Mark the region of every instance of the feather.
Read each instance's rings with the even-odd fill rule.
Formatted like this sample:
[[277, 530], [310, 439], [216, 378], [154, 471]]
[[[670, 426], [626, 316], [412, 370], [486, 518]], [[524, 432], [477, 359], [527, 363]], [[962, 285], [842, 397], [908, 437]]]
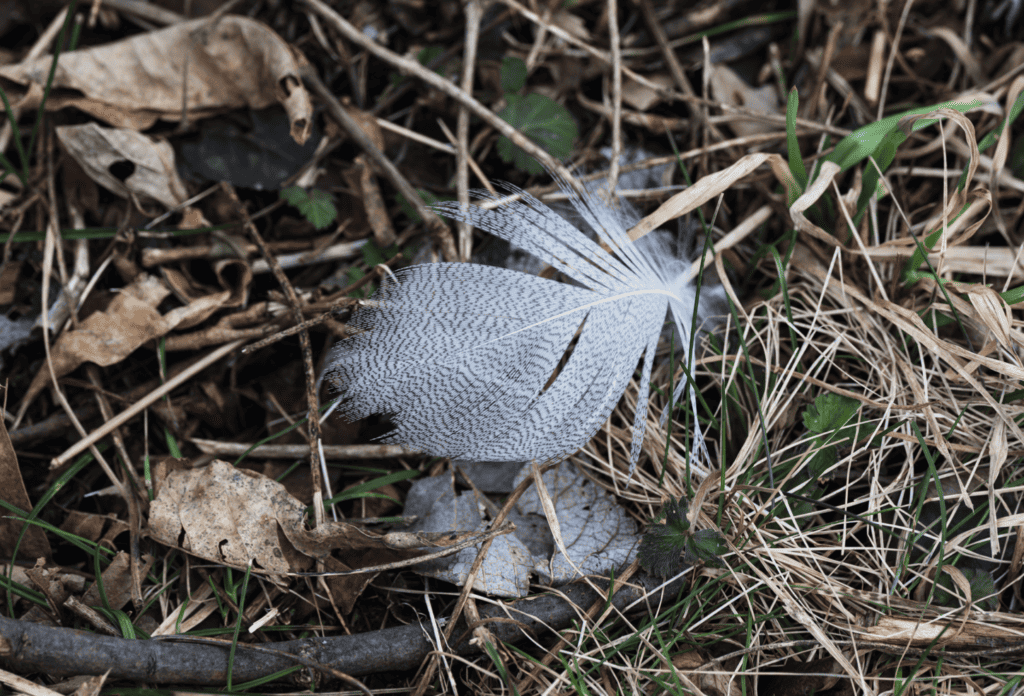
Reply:
[[[509, 185], [505, 188], [522, 196], [521, 201], [490, 210], [448, 202], [434, 206], [440, 213], [469, 223], [533, 254], [574, 281], [568, 284], [502, 268], [465, 263], [434, 263], [411, 266], [383, 280], [375, 296], [354, 314], [349, 325], [361, 332], [336, 344], [329, 359], [329, 372], [343, 391], [342, 416], [355, 420], [376, 413], [391, 414], [395, 428], [382, 439], [438, 456], [489, 461], [565, 458], [584, 446], [608, 418], [643, 358], [631, 451], [631, 474], [641, 452], [654, 354], [669, 309], [678, 334], [688, 348], [696, 288], [686, 280], [690, 262], [673, 257], [652, 235], [631, 243], [626, 232], [632, 225], [628, 209], [609, 207], [592, 192], [580, 197], [562, 180], [558, 181], [581, 218], [615, 254], [610, 253], [534, 197]], [[556, 379], [550, 381], [575, 337], [577, 341]], [[698, 427], [694, 432], [695, 451], [706, 453]], [[683, 379], [674, 395], [678, 398], [686, 385]]]

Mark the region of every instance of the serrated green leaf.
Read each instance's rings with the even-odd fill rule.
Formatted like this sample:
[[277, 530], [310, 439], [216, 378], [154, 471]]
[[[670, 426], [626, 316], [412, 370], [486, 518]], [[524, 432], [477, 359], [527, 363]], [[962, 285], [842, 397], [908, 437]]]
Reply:
[[368, 241], [359, 249], [364, 262], [368, 267], [372, 268], [379, 264], [386, 263], [385, 254], [377, 246], [373, 241]]
[[814, 404], [807, 407], [804, 412], [803, 417], [804, 425], [809, 431], [820, 434], [830, 435], [847, 425], [860, 408], [860, 402], [855, 399], [830, 392], [826, 392], [816, 397]]
[[296, 207], [309, 200], [308, 194], [302, 187], [296, 186], [292, 186], [281, 189], [279, 193], [280, 198], [284, 200], [291, 206]]
[[[515, 95], [507, 95], [508, 105], [497, 115], [519, 130], [557, 159], [565, 159], [571, 154], [573, 142], [578, 134], [577, 126], [568, 110], [544, 95], [532, 93], [522, 97]], [[544, 168], [523, 150], [516, 146], [507, 137], [501, 136], [498, 141], [497, 146], [498, 153], [504, 162], [511, 163], [519, 169], [531, 174], [540, 174]]]
[[332, 196], [328, 192], [317, 189], [313, 189], [310, 193], [308, 204], [304, 208], [300, 205], [299, 210], [303, 215], [317, 230], [321, 230], [331, 225], [337, 217], [337, 210], [334, 204]]
[[728, 546], [725, 540], [717, 531], [710, 529], [703, 529], [697, 531], [693, 536], [689, 549], [699, 560], [711, 565], [717, 566], [721, 563], [720, 556], [728, 551]]
[[514, 56], [507, 56], [502, 59], [500, 70], [500, 80], [502, 92], [507, 95], [519, 92], [525, 85], [528, 74], [527, 66], [523, 60]]
[[667, 526], [675, 530], [681, 534], [687, 533], [690, 527], [690, 523], [686, 516], [688, 513], [688, 500], [682, 497], [678, 502], [674, 499], [670, 498], [666, 504], [663, 513]]
[[673, 575], [681, 570], [683, 565], [682, 555], [687, 545], [688, 537], [667, 526], [655, 525], [644, 532], [638, 548], [637, 559], [641, 566], [650, 574], [662, 577], [667, 577]]
[[[642, 536], [638, 550], [638, 562], [648, 573], [664, 577], [676, 574], [687, 566], [700, 561], [713, 565], [719, 565], [719, 556], [729, 548], [719, 532], [708, 529], [690, 532], [690, 523], [686, 518], [689, 504], [685, 498], [677, 500], [670, 498], [659, 517], [655, 519]], [[661, 519], [665, 519], [666, 525], [656, 524]]]
[[837, 461], [837, 454], [836, 447], [829, 445], [816, 450], [807, 461], [807, 469], [811, 478], [816, 480], [823, 476]]
[[298, 210], [302, 216], [318, 230], [324, 229], [334, 222], [337, 217], [337, 211], [332, 197], [328, 192], [317, 189], [307, 191], [297, 185], [283, 189], [279, 193], [280, 197]]

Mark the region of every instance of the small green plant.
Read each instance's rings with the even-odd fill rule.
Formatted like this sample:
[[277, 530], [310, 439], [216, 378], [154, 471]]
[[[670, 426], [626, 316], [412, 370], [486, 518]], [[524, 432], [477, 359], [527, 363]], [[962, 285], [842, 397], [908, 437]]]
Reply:
[[[366, 270], [360, 265], [351, 266], [345, 273], [350, 285], [365, 277], [368, 269], [372, 269], [379, 265], [387, 263], [400, 254], [406, 259], [411, 259], [415, 256], [417, 249], [415, 245], [408, 245], [401, 249], [396, 243], [384, 249], [379, 248], [373, 241], [369, 241], [360, 248]], [[369, 298], [374, 292], [376, 288], [375, 284], [371, 282], [352, 292], [351, 296], [359, 298]]]
[[[965, 567], [960, 569], [970, 585], [971, 595], [971, 601], [986, 610], [993, 611], [999, 606], [995, 594], [996, 590], [993, 576], [990, 571], [980, 568]], [[941, 572], [938, 579], [934, 597], [937, 604], [945, 606], [957, 606], [961, 600], [957, 598], [959, 594], [949, 573]]]
[[[507, 56], [502, 63], [500, 74], [502, 87], [507, 106], [497, 115], [535, 142], [556, 158], [565, 159], [571, 154], [573, 142], [578, 134], [578, 128], [568, 109], [540, 93], [517, 94], [525, 86], [527, 71], [525, 63], [520, 59]], [[500, 136], [497, 145], [498, 153], [504, 162], [513, 164], [517, 168], [530, 174], [540, 174], [544, 169], [539, 163], [505, 136]]]
[[292, 206], [298, 209], [301, 215], [318, 230], [322, 230], [332, 224], [337, 217], [337, 210], [330, 194], [317, 188], [308, 191], [298, 186], [291, 186], [280, 191], [280, 197]]
[[[724, 538], [716, 531], [711, 529], [693, 530], [687, 515], [690, 505], [684, 497], [679, 500], [670, 499], [659, 517], [655, 519], [642, 536], [638, 552], [638, 562], [648, 573], [662, 577], [668, 577], [682, 571], [688, 566], [700, 561], [717, 567], [721, 564], [720, 557], [728, 548]], [[656, 524], [661, 519], [665, 519], [665, 525]]]
[[[851, 446], [858, 438], [859, 419], [854, 419], [861, 405], [857, 400], [830, 392], [818, 395], [813, 404], [808, 406], [803, 413], [804, 426], [813, 436], [806, 450], [810, 452], [806, 462], [806, 467], [792, 476], [784, 487], [787, 492], [796, 492], [807, 498], [818, 499], [824, 492], [824, 488], [818, 484], [820, 480], [837, 461], [839, 448]], [[790, 500], [788, 504], [796, 516], [809, 514], [812, 510], [812, 504], [806, 501]], [[777, 514], [783, 509], [780, 504]]]

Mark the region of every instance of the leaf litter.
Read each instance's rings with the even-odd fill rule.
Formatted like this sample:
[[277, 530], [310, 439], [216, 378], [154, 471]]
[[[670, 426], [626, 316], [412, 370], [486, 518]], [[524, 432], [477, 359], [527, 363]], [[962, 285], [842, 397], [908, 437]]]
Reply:
[[[721, 657], [734, 647], [720, 643], [696, 655], [687, 643], [662, 656], [645, 643], [626, 657], [611, 649], [607, 632], [616, 616], [567, 634], [573, 642], [561, 644], [568, 662], [560, 675], [536, 670], [533, 662], [508, 652], [497, 663], [520, 691], [564, 688], [569, 674], [594, 694], [622, 690], [609, 682], [628, 674], [629, 688], [664, 687], [659, 671], [667, 658], [706, 692], [724, 694], [754, 687], [741, 664], [765, 674], [781, 668], [802, 672], [812, 664], [866, 690], [864, 674], [888, 674], [890, 652], [937, 650], [945, 654], [933, 675], [966, 693], [971, 689], [962, 667], [986, 659], [986, 689], [1005, 685], [1000, 654], [984, 654], [995, 639], [1012, 643], [1019, 626], [1020, 595], [1014, 589], [1022, 567], [1014, 530], [1021, 526], [1013, 460], [1024, 455], [1024, 435], [1016, 418], [1021, 378], [1015, 241], [1020, 209], [1015, 198], [1023, 188], [1008, 164], [1012, 131], [1007, 116], [1019, 111], [1021, 80], [1013, 61], [986, 53], [997, 43], [967, 43], [944, 27], [927, 37], [910, 23], [889, 54], [894, 74], [919, 69], [924, 74], [937, 54], [920, 48], [937, 39], [957, 66], [944, 90], [922, 79], [890, 83], [883, 50], [863, 68], [836, 63], [871, 32], [835, 23], [828, 40], [847, 42], [838, 53], [809, 47], [800, 97], [811, 104], [792, 119], [798, 130], [784, 131], [785, 116], [772, 107], [759, 114], [747, 103], [754, 93], [731, 103], [712, 86], [713, 101], [690, 114], [704, 120], [700, 144], [679, 156], [686, 163], [699, 159], [695, 184], [632, 229], [634, 236], [700, 207], [712, 222], [712, 241], [729, 228], [743, 229], [743, 210], [772, 210], [726, 250], [724, 245], [705, 256], [734, 304], [738, 326], [732, 321], [718, 355], [700, 351], [693, 356], [691, 388], [700, 390], [702, 418], [718, 423], [715, 436], [708, 439], [711, 460], [722, 464], [714, 495], [700, 496], [685, 513], [680, 512], [700, 477], [690, 456], [689, 427], [681, 414], [668, 430], [656, 416], [669, 409], [669, 387], [689, 378], [660, 356], [650, 369], [653, 399], [631, 373], [581, 453], [543, 476], [512, 506], [516, 534], [494, 537], [474, 584], [476, 590], [511, 597], [529, 593], [531, 576], [555, 584], [585, 574], [619, 571], [636, 555], [637, 519], [654, 520], [663, 509], [685, 541], [716, 542], [708, 562], [689, 575], [705, 606], [726, 606], [740, 598], [761, 619], [744, 624], [744, 615], [697, 616], [682, 635], [724, 635], [738, 629], [749, 638], [741, 656]], [[218, 413], [223, 422], [238, 418], [240, 402], [261, 404], [273, 418], [304, 412], [301, 378], [291, 380], [300, 389], [267, 388], [266, 374], [247, 374], [254, 357], [230, 357], [197, 382], [202, 393], [164, 392], [168, 402], [132, 420], [129, 403], [154, 403], [146, 398], [170, 375], [190, 374], [188, 360], [166, 364], [161, 341], [179, 350], [225, 343], [277, 331], [290, 315], [284, 294], [269, 290], [261, 306], [249, 309], [245, 293], [219, 289], [194, 293], [193, 288], [210, 288], [205, 261], [157, 260], [157, 290], [141, 307], [129, 302], [142, 282], [137, 259], [184, 247], [180, 239], [157, 249], [149, 230], [125, 231], [107, 248], [21, 230], [31, 206], [4, 211], [11, 236], [4, 252], [7, 294], [19, 305], [14, 319], [41, 311], [27, 300], [41, 274], [60, 276], [69, 297], [77, 298], [93, 272], [103, 287], [116, 275], [114, 301], [90, 304], [77, 316], [77, 302], [54, 324], [48, 364], [26, 362], [24, 349], [10, 348], [5, 356], [16, 361], [13, 393], [22, 405], [11, 426], [19, 443], [42, 441], [23, 431], [56, 415], [66, 418], [64, 432], [39, 448], [59, 462], [84, 468], [71, 460], [87, 448], [79, 438], [112, 435], [110, 442], [124, 465], [150, 461], [150, 447], [190, 448], [194, 432], [223, 439], [239, 434], [213, 426], [214, 419], [167, 417], [190, 408], [190, 415]], [[306, 508], [314, 501], [308, 482], [297, 497], [261, 475], [222, 462], [158, 477], [156, 500], [141, 515], [113, 494], [110, 512], [127, 520], [103, 534], [93, 520], [47, 527], [52, 515], [28, 528], [45, 531], [62, 548], [71, 533], [81, 548], [90, 549], [102, 579], [85, 595], [86, 582], [55, 580], [50, 549], [22, 541], [21, 553], [39, 553], [45, 560], [31, 576], [11, 567], [24, 617], [85, 621], [97, 630], [120, 632], [111, 617], [89, 612], [89, 603], [126, 605], [133, 595], [130, 578], [146, 575], [149, 561], [134, 546], [140, 531], [160, 530], [151, 551], [188, 544], [193, 556], [223, 565], [207, 574], [192, 606], [187, 591], [159, 599], [147, 612], [134, 606], [131, 620], [168, 633], [225, 623], [228, 616], [213, 608], [211, 582], [223, 582], [218, 598], [238, 596], [223, 566], [241, 568], [254, 559], [276, 582], [262, 587], [256, 610], [277, 593], [294, 570], [323, 562], [327, 571], [342, 573], [394, 562], [379, 555], [393, 551], [368, 524], [319, 523], [307, 529]], [[646, 68], [642, 55], [657, 55], [663, 47], [650, 45], [639, 54], [615, 58], [588, 43], [605, 30], [586, 9], [565, 8], [547, 18], [514, 8], [536, 32], [535, 47], [507, 32], [503, 40], [526, 59], [525, 64], [547, 61], [550, 73], [528, 72], [522, 89], [585, 107], [572, 115], [595, 124], [616, 113], [606, 96], [603, 102], [573, 92], [575, 50], [605, 70], [616, 61], [634, 89], [647, 90], [635, 104], [662, 127], [684, 127], [658, 100], [675, 86], [686, 94], [686, 78]], [[77, 90], [55, 92], [46, 109], [59, 109], [70, 104], [119, 128], [148, 129], [156, 120], [182, 117], [180, 91], [122, 101], [98, 77], [97, 65], [123, 63], [129, 76], [170, 44], [171, 32], [147, 32], [86, 55], [82, 51], [63, 54], [57, 87]], [[472, 491], [458, 493], [450, 474], [423, 478], [404, 496], [419, 516], [416, 541], [437, 544], [487, 528], [496, 503]], [[289, 123], [300, 138], [312, 113], [299, 78], [303, 60], [296, 50], [267, 26], [226, 15], [210, 46], [230, 35], [262, 37], [258, 43], [281, 69], [282, 81], [261, 81], [238, 102], [254, 108], [247, 95], [266, 103], [288, 101]], [[368, 574], [349, 589], [331, 590], [308, 605], [324, 612], [338, 611], [339, 625], [356, 620], [362, 628], [412, 619], [374, 614], [383, 594], [405, 590], [410, 574]], [[358, 229], [324, 227], [326, 237], [312, 239], [306, 221], [285, 216], [274, 223], [290, 251], [314, 252], [374, 234], [406, 243], [411, 231], [365, 221], [366, 201], [339, 197], [339, 215], [357, 210]], [[170, 169], [151, 169], [153, 182], [174, 193], [150, 195], [144, 210], [121, 209], [79, 187], [68, 190], [68, 219], [109, 225], [109, 213], [136, 216], [183, 201]], [[305, 317], [319, 316], [330, 337], [320, 347], [351, 333], [346, 314], [326, 316], [346, 293], [322, 294], [315, 271], [294, 278]], [[50, 61], [34, 50], [33, 58], [2, 68], [3, 83], [20, 111], [39, 104]], [[39, 455], [18, 444], [4, 500], [24, 515], [43, 491], [25, 459]], [[142, 200], [145, 189], [109, 179], [109, 161], [76, 148], [65, 126], [57, 138], [97, 187]], [[59, 260], [40, 266], [14, 232], [84, 252], [85, 269], [74, 268], [74, 283]], [[429, 571], [458, 585], [465, 582], [478, 557], [475, 540], [454, 555], [432, 559]], [[771, 79], [798, 78], [791, 62], [778, 62], [778, 47], [769, 48], [760, 83], [749, 72], [739, 76], [770, 95]], [[86, 399], [106, 401], [104, 414], [122, 409], [121, 431], [106, 430], [90, 415], [85, 428], [72, 430]], [[364, 497], [343, 501], [349, 514], [374, 519], [398, 511], [399, 500]], [[217, 100], [237, 92], [249, 77], [226, 71], [212, 78], [193, 73]], [[215, 193], [195, 210], [216, 222], [243, 215]], [[807, 22], [819, 15], [827, 25], [835, 19], [833, 10], [809, 5], [801, 8], [801, 37], [816, 37], [822, 28]], [[860, 74], [888, 89], [864, 97], [881, 119], [864, 124], [865, 107], [856, 100]], [[95, 477], [58, 480], [56, 490], [75, 491], [70, 503], [86, 505], [82, 492], [97, 489]], [[474, 144], [466, 166], [495, 166], [494, 141]], [[755, 119], [762, 134], [727, 142], [717, 132]], [[200, 121], [236, 102], [196, 102], [186, 111]], [[786, 503], [769, 490], [813, 490], [816, 503]], [[366, 433], [325, 422], [325, 431], [345, 442], [365, 441]], [[514, 140], [492, 112], [473, 111], [524, 153], [530, 143]], [[372, 146], [391, 155], [406, 147], [392, 129]], [[429, 171], [432, 163], [423, 149], [402, 165], [405, 173]], [[180, 84], [181, 65], [170, 60], [155, 87]], [[911, 543], [926, 517], [950, 523], [918, 540], [926, 551]], [[264, 64], [252, 44], [226, 62], [236, 65]], [[843, 526], [845, 518], [823, 505], [867, 511], [866, 521]], [[506, 688], [479, 665], [458, 676], [487, 681], [487, 689]], [[789, 158], [746, 148], [790, 141]], [[192, 43], [202, 22], [180, 24], [180, 46]], [[123, 381], [122, 368], [152, 369], [138, 384]], [[766, 162], [787, 190], [770, 190], [774, 183], [757, 170]], [[474, 109], [480, 103], [446, 85], [447, 95]], [[232, 500], [227, 507], [261, 514], [235, 517], [210, 502]], [[129, 554], [105, 553], [127, 531]], [[743, 268], [758, 288], [742, 287], [732, 269]], [[248, 424], [242, 442], [255, 440], [266, 424]], [[613, 669], [593, 671], [569, 668], [599, 660]], [[536, 469], [520, 463], [513, 482], [524, 482]], [[383, 282], [387, 272], [370, 267], [365, 284]], [[226, 291], [232, 298], [192, 306], [193, 301]], [[116, 146], [104, 156], [143, 163]], [[312, 613], [281, 606], [298, 625]], [[819, 146], [821, 166], [798, 160]], [[983, 11], [973, 26], [999, 31]], [[349, 479], [327, 469], [328, 483], [342, 487]], [[410, 67], [377, 51], [374, 59], [389, 62], [396, 70]], [[825, 117], [824, 104], [855, 84]], [[631, 446], [641, 425], [647, 434], [639, 448]], [[374, 169], [381, 190], [395, 183]], [[426, 131], [423, 111], [408, 118]], [[315, 452], [319, 432], [301, 446]], [[35, 219], [45, 220], [52, 212], [41, 206]], [[910, 103], [932, 105], [908, 114]], [[331, 30], [332, 16], [315, 10]], [[406, 72], [421, 81], [418, 63]], [[236, 250], [241, 265], [252, 250]], [[114, 131], [90, 123], [109, 139]], [[368, 28], [383, 18], [358, 20]], [[19, 542], [4, 541], [10, 556]], [[539, 658], [543, 665], [555, 659], [553, 652]], [[3, 202], [20, 200], [5, 189]], [[972, 568], [965, 558], [991, 565]], [[341, 43], [322, 44], [329, 54]], [[15, 177], [7, 177], [12, 190], [19, 190]]]

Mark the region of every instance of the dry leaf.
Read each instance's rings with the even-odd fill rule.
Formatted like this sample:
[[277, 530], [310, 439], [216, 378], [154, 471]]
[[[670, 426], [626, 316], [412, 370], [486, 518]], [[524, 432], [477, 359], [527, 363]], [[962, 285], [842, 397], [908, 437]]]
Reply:
[[[7, 431], [5, 422], [0, 418], [0, 488], [0, 499], [27, 512], [34, 508], [25, 488], [16, 454]], [[52, 553], [47, 539], [41, 528], [13, 518], [8, 514], [0, 515], [0, 550], [7, 559], [11, 557], [23, 528], [28, 527], [19, 547], [19, 557], [24, 558], [51, 557]]]
[[[77, 329], [67, 331], [58, 338], [51, 351], [53, 370], [58, 378], [71, 372], [87, 360], [103, 367], [118, 363], [149, 340], [163, 336], [188, 317], [187, 308], [173, 310], [165, 315], [160, 314], [157, 307], [169, 294], [167, 287], [158, 278], [140, 273], [132, 283], [117, 294], [105, 311], [93, 313], [80, 323]], [[45, 365], [34, 377], [22, 402], [29, 403], [50, 381], [50, 369]]]
[[[126, 552], [119, 552], [110, 564], [102, 573], [102, 590], [111, 609], [115, 610], [120, 609], [131, 600], [131, 567], [130, 558]], [[87, 606], [105, 606], [104, 600], [100, 593], [99, 583], [94, 583], [86, 592], [80, 601]], [[142, 557], [143, 563], [139, 575], [144, 577], [148, 573], [153, 561], [153, 557], [147, 554]]]
[[178, 469], [169, 471], [157, 491], [157, 496], [150, 509], [150, 537], [175, 548], [183, 531], [182, 548], [198, 557], [243, 568], [251, 561], [272, 575], [306, 570], [314, 558], [322, 558], [335, 549], [386, 548], [381, 537], [344, 522], [330, 522], [308, 531], [304, 525], [306, 505], [290, 495], [282, 484], [257, 472], [236, 468], [226, 462], [215, 460], [208, 466], [197, 469]]
[[[205, 19], [183, 22], [161, 30], [140, 34], [118, 42], [65, 53], [60, 57], [46, 108], [51, 111], [73, 106], [115, 126], [144, 130], [160, 119], [178, 121], [182, 116], [182, 75], [188, 75], [187, 98], [183, 107], [192, 120], [238, 108], [262, 109], [279, 102], [288, 111], [292, 136], [300, 145], [309, 137], [312, 121], [312, 104], [298, 74], [306, 59], [266, 25], [245, 17], [230, 15], [215, 21]], [[26, 63], [0, 67], [0, 76], [23, 87], [17, 109], [31, 109], [39, 106], [53, 57], [45, 55]], [[10, 85], [1, 85], [12, 95]]]
[[205, 559], [238, 567], [245, 566], [251, 561], [272, 574], [300, 571], [309, 567], [311, 559], [298, 552], [279, 532], [279, 528], [300, 525], [306, 507], [286, 492], [283, 485], [258, 473], [236, 468], [223, 461], [216, 460], [205, 468], [168, 472], [150, 509], [150, 535], [158, 541], [176, 547], [183, 531], [181, 546], [187, 551]]
[[394, 244], [396, 237], [388, 212], [375, 177], [367, 158], [365, 155], [359, 155], [354, 160], [359, 176], [359, 182], [367, 217], [374, 232], [374, 240], [379, 248], [385, 248]]
[[1, 265], [0, 266], [0, 305], [5, 305], [12, 304], [15, 300], [19, 276], [24, 265], [23, 261], [13, 259]]
[[[481, 516], [475, 495], [470, 491], [456, 495], [450, 474], [415, 481], [407, 496], [404, 514], [418, 516], [417, 521], [409, 527], [409, 531], [431, 533], [459, 533], [483, 530], [486, 526]], [[474, 581], [474, 590], [501, 597], [517, 598], [528, 595], [530, 574], [533, 570], [534, 560], [528, 548], [513, 534], [494, 538]], [[451, 556], [423, 562], [413, 567], [418, 573], [463, 586], [479, 551], [479, 544], [462, 550]]]
[[[727, 105], [742, 107], [760, 113], [775, 115], [780, 113], [780, 103], [774, 86], [768, 85], [756, 89], [745, 82], [739, 75], [723, 64], [716, 64], [711, 67], [710, 86], [715, 99]], [[731, 130], [739, 137], [776, 131], [780, 128], [776, 124], [738, 118], [728, 123]]]
[[26, 574], [36, 588], [45, 595], [52, 609], [56, 610], [63, 605], [70, 593], [62, 581], [62, 572], [56, 568], [46, 568], [44, 559], [39, 558], [34, 567], [26, 570]]
[[[659, 92], [628, 77], [622, 84], [622, 100], [627, 104], [640, 111], [646, 111], [661, 102], [663, 98]], [[674, 85], [672, 77], [666, 74], [656, 74], [648, 77], [649, 81], [662, 86], [670, 90]]]
[[736, 672], [740, 662], [740, 657], [732, 658], [721, 663], [714, 664], [706, 671], [695, 671], [711, 659], [705, 651], [698, 649], [694, 649], [686, 652], [675, 654], [671, 659], [673, 666], [678, 670], [704, 693], [710, 696], [740, 696], [743, 692], [741, 676], [737, 676]]
[[106, 679], [110, 672], [109, 670], [102, 675], [93, 676], [82, 682], [78, 688], [73, 692], [72, 696], [99, 696]]
[[564, 8], [560, 8], [551, 15], [551, 23], [567, 32], [569, 34], [584, 41], [590, 41], [590, 35], [582, 18], [575, 14]]
[[[112, 543], [116, 537], [125, 532], [129, 531], [129, 525], [112, 514], [108, 515], [103, 515], [72, 510], [59, 529], [95, 542], [102, 539]], [[108, 531], [104, 535], [103, 530], [109, 524]]]
[[136, 198], [145, 203], [156, 201], [168, 208], [174, 208], [189, 198], [188, 193], [176, 170], [174, 150], [168, 142], [156, 140], [128, 128], [107, 128], [92, 122], [84, 125], [56, 127], [56, 134], [64, 147], [92, 180], [123, 198]]

